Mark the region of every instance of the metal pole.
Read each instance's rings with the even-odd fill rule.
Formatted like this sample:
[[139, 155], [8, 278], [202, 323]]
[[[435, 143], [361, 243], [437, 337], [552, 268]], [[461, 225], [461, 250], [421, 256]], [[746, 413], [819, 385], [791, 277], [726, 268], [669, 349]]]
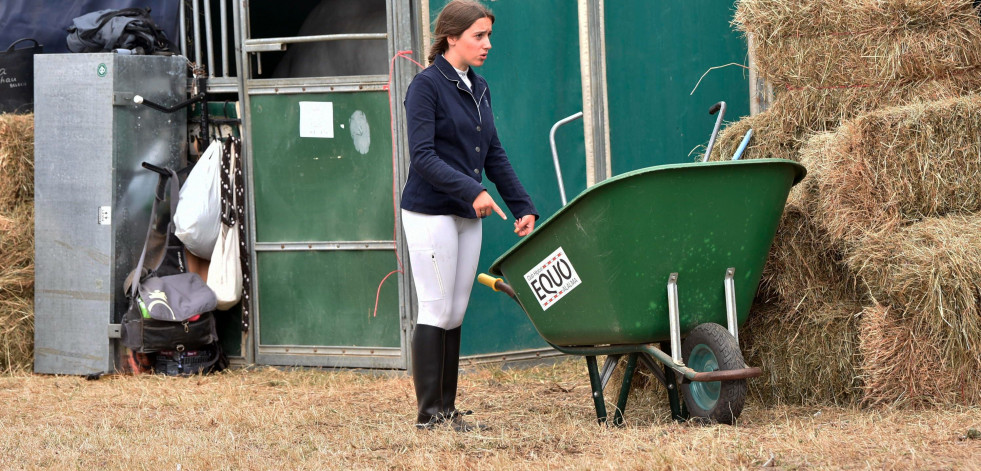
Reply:
[[179, 31], [180, 51], [181, 55], [186, 58], [187, 54], [186, 47], [187, 36], [186, 27], [186, 19], [185, 2], [184, 0], [180, 0], [179, 7], [179, 15], [180, 19], [179, 24]]
[[728, 330], [738, 344], [738, 321], [734, 282], [734, 266], [727, 269], [724, 282], [727, 316]]
[[669, 279], [667, 286], [669, 311], [669, 322], [672, 360], [678, 365], [683, 365], [681, 354], [680, 321], [678, 302], [678, 294], [677, 283], [678, 273], [671, 273]]
[[221, 59], [222, 65], [222, 77], [229, 77], [228, 54], [228, 42], [227, 11], [226, 0], [219, 0], [220, 6], [221, 42], [221, 53], [222, 55]]
[[710, 157], [711, 150], [713, 149], [720, 127], [726, 111], [726, 104], [723, 100], [710, 107], [709, 114], [715, 114], [715, 112], [719, 112], [708, 144], [702, 162], [707, 162]]
[[204, 10], [206, 42], [207, 60], [208, 68], [207, 72], [209, 77], [214, 77], [214, 63], [213, 40], [211, 16], [211, 9], [210, 0], [203, 0], [206, 2], [203, 4]]
[[567, 200], [564, 188], [564, 185], [557, 153], [554, 137], [557, 129], [561, 126], [583, 116], [583, 112], [580, 111], [555, 123], [550, 130], [549, 137], [553, 160], [557, 177], [560, 194], [563, 206], [567, 205]]
[[200, 35], [199, 4], [199, 0], [192, 0], [192, 23], [194, 31], [194, 38], [195, 56], [193, 62], [200, 66], [201, 58], [201, 49], [200, 45], [201, 41]]

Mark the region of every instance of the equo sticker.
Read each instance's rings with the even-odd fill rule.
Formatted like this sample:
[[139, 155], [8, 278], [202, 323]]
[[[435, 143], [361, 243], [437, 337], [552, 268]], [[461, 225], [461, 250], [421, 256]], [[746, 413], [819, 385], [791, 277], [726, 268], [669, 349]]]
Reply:
[[571, 262], [560, 246], [555, 251], [524, 275], [525, 279], [544, 311], [552, 306], [572, 290], [580, 285], [581, 281]]

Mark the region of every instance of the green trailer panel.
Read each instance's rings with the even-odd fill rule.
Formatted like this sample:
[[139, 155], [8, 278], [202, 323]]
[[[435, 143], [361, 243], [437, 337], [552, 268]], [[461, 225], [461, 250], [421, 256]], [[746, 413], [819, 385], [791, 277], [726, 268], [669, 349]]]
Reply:
[[399, 301], [397, 284], [391, 278], [381, 287], [377, 315], [373, 315], [376, 292], [379, 282], [396, 267], [393, 252], [387, 251], [279, 251], [257, 253], [258, 299], [261, 314], [258, 327], [260, 346], [345, 346], [400, 347]]
[[633, 0], [606, 0], [605, 4], [605, 20], [610, 146], [613, 175], [654, 165], [688, 162], [700, 159], [716, 120], [706, 112], [717, 101], [727, 101], [727, 122], [749, 114], [749, 85], [745, 69], [737, 64], [710, 71], [692, 93], [701, 76], [711, 68], [732, 63], [745, 65], [747, 50], [745, 39], [729, 25], [734, 11], [733, 2], [696, 2]]
[[[392, 146], [387, 93], [376, 91], [360, 92], [283, 95], [258, 95], [251, 97], [251, 105], [256, 241], [261, 242], [349, 241], [360, 240], [391, 240], [393, 235], [392, 191]], [[332, 103], [334, 138], [301, 137], [301, 103]], [[310, 114], [308, 120], [324, 120], [322, 116]]]

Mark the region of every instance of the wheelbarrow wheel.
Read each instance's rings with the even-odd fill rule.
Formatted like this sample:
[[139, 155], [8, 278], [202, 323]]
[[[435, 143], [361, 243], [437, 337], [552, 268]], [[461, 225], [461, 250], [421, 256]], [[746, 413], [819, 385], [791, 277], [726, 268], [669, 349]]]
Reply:
[[[706, 372], [745, 368], [744, 359], [736, 341], [726, 328], [714, 323], [703, 323], [692, 330], [683, 342], [682, 351], [684, 361], [687, 366], [698, 372]], [[692, 416], [719, 423], [732, 424], [741, 413], [747, 392], [746, 379], [725, 381], [683, 383], [681, 387], [687, 409]]]

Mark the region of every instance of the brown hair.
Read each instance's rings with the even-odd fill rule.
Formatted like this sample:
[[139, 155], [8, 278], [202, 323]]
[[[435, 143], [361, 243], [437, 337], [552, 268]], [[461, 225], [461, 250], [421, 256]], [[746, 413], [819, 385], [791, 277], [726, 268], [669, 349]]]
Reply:
[[457, 37], [463, 34], [473, 23], [482, 18], [488, 18], [492, 23], [496, 20], [490, 9], [473, 0], [453, 0], [442, 9], [436, 20], [433, 43], [430, 48], [428, 58], [429, 63], [433, 63], [436, 56], [445, 53], [449, 46], [447, 37]]

